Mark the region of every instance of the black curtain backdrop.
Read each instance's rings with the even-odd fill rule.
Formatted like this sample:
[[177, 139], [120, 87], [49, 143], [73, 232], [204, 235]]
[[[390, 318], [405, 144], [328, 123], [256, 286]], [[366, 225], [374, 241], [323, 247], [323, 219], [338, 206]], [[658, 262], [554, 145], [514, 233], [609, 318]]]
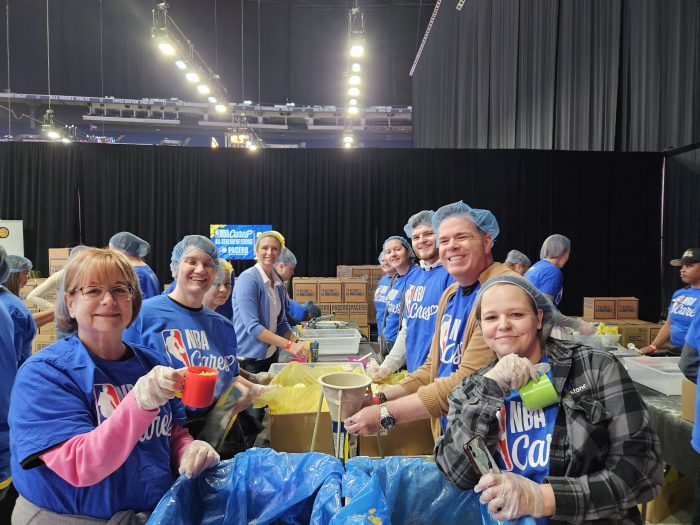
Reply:
[[669, 260], [680, 258], [684, 250], [690, 247], [700, 247], [700, 143], [680, 151], [668, 153], [665, 164], [664, 191], [664, 238], [663, 249], [659, 262], [663, 277], [661, 312], [664, 316], [673, 292], [684, 285], [679, 276], [679, 268], [669, 266]]
[[526, 148], [601, 151], [659, 151], [700, 141], [700, 4], [695, 0], [468, 0], [459, 12], [450, 3], [442, 4], [413, 78], [414, 146], [432, 148]]
[[[492, 210], [502, 227], [494, 248], [495, 259], [503, 261], [509, 249], [520, 249], [536, 262], [542, 241], [551, 233], [564, 233], [573, 240], [572, 258], [565, 268], [563, 312], [581, 314], [583, 295], [631, 295], [639, 297], [642, 318], [658, 319], [661, 276], [659, 271], [661, 155], [650, 153], [596, 153], [518, 150], [265, 150], [253, 154], [244, 150], [213, 150], [170, 147], [1, 143], [0, 148], [0, 216], [4, 219], [24, 219], [26, 253], [41, 271], [47, 272], [47, 248], [77, 243], [104, 246], [113, 233], [126, 229], [150, 241], [153, 253], [147, 258], [163, 282], [169, 282], [169, 260], [172, 246], [187, 233], [209, 234], [211, 224], [270, 223], [283, 233], [299, 261], [296, 274], [312, 276], [335, 275], [336, 264], [374, 264], [385, 237], [403, 233], [403, 226], [411, 214], [461, 199], [471, 205]], [[236, 265], [239, 273], [250, 263]]]
[[[169, 0], [169, 13], [208, 64], [218, 72], [228, 91], [229, 101], [251, 100], [255, 102], [336, 105], [344, 107], [345, 83], [343, 75], [347, 67], [347, 21], [349, 4], [343, 0]], [[146, 0], [62, 0], [49, 2], [51, 93], [67, 95], [167, 98], [176, 97], [185, 100], [198, 100], [195, 92], [168, 58], [160, 53], [151, 40], [153, 2]], [[411, 81], [408, 73], [434, 3], [428, 0], [366, 0], [360, 3], [364, 13], [367, 36], [367, 57], [365, 61], [363, 105], [411, 105]], [[10, 87], [17, 93], [48, 93], [46, 41], [46, 0], [9, 0]], [[5, 5], [0, 18], [0, 85], [8, 87]]]

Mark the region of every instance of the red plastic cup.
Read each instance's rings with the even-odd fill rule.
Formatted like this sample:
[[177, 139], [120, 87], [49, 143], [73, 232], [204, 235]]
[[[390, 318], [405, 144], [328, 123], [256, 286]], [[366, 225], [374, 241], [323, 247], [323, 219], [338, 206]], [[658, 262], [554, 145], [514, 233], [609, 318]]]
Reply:
[[205, 408], [210, 406], [213, 402], [218, 375], [218, 371], [213, 368], [201, 366], [191, 366], [187, 368], [182, 396], [182, 400], [185, 405], [192, 408]]

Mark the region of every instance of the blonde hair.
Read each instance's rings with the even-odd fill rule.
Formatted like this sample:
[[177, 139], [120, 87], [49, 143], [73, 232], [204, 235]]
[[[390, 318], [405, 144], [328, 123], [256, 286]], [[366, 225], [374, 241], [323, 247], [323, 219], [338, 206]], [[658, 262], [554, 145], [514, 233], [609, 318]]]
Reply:
[[75, 332], [78, 328], [76, 320], [70, 316], [65, 299], [65, 295], [73, 295], [81, 284], [91, 278], [97, 282], [105, 282], [113, 272], [119, 273], [127, 284], [133, 289], [132, 302], [132, 316], [129, 325], [136, 319], [141, 308], [142, 298], [140, 287], [136, 276], [126, 257], [122, 254], [115, 250], [89, 247], [82, 250], [71, 259], [65, 267], [54, 314], [58, 329], [66, 333]]

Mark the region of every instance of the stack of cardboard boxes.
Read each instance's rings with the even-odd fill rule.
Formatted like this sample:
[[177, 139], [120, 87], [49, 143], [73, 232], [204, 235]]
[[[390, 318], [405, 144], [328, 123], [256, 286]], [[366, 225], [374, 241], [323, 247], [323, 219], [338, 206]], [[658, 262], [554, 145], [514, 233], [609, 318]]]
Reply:
[[374, 295], [376, 287], [379, 281], [385, 274], [380, 265], [358, 265], [354, 266], [342, 265], [338, 265], [336, 272], [337, 277], [346, 278], [351, 277], [365, 279], [368, 283], [368, 287], [367, 300], [369, 316], [369, 323], [374, 324], [376, 319], [376, 311], [374, 303]]
[[660, 324], [643, 321], [638, 319], [638, 299], [633, 297], [585, 297], [583, 304], [583, 316], [585, 320], [593, 322], [602, 322], [607, 325], [617, 326], [620, 337], [619, 344], [625, 347], [631, 342], [639, 349], [650, 344], [661, 328]]
[[302, 304], [307, 301], [313, 301], [320, 309], [323, 316], [335, 313], [334, 319], [352, 322], [358, 324], [360, 332], [369, 339], [369, 307], [367, 302], [368, 288], [368, 282], [360, 278], [333, 278], [310, 277], [306, 278], [293, 278], [293, 293], [294, 299]]

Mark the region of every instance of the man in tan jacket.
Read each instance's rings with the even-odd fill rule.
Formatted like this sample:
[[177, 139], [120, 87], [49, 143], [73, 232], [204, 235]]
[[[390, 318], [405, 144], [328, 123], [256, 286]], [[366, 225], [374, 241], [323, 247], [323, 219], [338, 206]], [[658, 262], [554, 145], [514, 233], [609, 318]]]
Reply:
[[492, 277], [502, 274], [518, 275], [505, 265], [494, 262], [491, 251], [493, 241], [499, 232], [498, 222], [490, 211], [474, 209], [461, 201], [440, 208], [433, 217], [433, 230], [438, 232], [439, 258], [456, 282], [446, 289], [439, 302], [435, 329], [428, 357], [424, 365], [410, 374], [399, 384], [384, 390], [372, 403], [344, 421], [347, 431], [353, 434], [371, 435], [398, 424], [431, 417], [434, 436], [442, 434], [441, 422], [448, 411], [447, 396], [462, 379], [490, 362], [495, 356], [487, 347], [479, 330], [471, 306], [482, 283]]

